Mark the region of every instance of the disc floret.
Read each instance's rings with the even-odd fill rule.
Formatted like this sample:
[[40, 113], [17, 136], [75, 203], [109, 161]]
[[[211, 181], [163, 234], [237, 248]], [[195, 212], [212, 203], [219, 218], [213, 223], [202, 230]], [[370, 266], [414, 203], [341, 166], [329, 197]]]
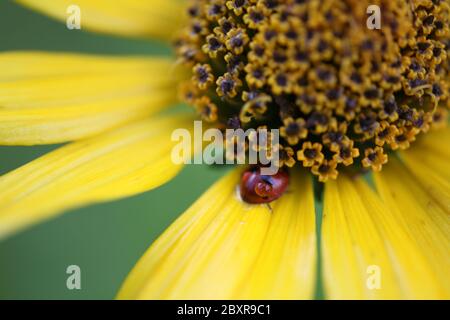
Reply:
[[[449, 2], [439, 0], [300, 0], [191, 0], [188, 11], [190, 22], [176, 42], [177, 54], [181, 61], [192, 69], [192, 77], [189, 82], [182, 85], [182, 98], [195, 107], [201, 117], [219, 128], [260, 128], [280, 129], [281, 140], [278, 148], [281, 152], [280, 166], [292, 166], [296, 163], [308, 168], [323, 181], [336, 178], [339, 171], [346, 167], [358, 167], [379, 171], [387, 161], [390, 151], [409, 148], [418, 135], [447, 123], [449, 62]], [[374, 3], [382, 9], [382, 29], [370, 31], [366, 26], [366, 8]]]

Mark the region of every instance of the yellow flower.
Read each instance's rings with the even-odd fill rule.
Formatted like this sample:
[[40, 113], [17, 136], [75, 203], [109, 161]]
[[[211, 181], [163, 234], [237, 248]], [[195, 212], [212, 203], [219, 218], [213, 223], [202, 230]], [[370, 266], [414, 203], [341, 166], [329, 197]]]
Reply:
[[[434, 130], [416, 137], [420, 127], [442, 121], [448, 99], [448, 62], [439, 49], [440, 39], [448, 40], [448, 2], [420, 0], [420, 18], [435, 14], [434, 28], [418, 18], [414, 25], [396, 14], [414, 15], [413, 6], [402, 7], [403, 0], [389, 2], [389, 6], [398, 6], [402, 9], [386, 12], [393, 25], [367, 39], [368, 30], [347, 25], [342, 12], [355, 15], [351, 20], [355, 23], [365, 17], [366, 1], [348, 1], [330, 0], [319, 8], [311, 1], [300, 4], [287, 0], [288, 6], [271, 7], [264, 1], [247, 1], [238, 8], [227, 0], [210, 2], [199, 0], [187, 10], [194, 22], [202, 26], [198, 35], [192, 27], [178, 39], [176, 51], [179, 59], [193, 66], [208, 61], [208, 84], [218, 91], [183, 85], [185, 99], [213, 101], [218, 113], [238, 107], [235, 117], [239, 119], [243, 89], [247, 91], [244, 70], [255, 70], [238, 61], [236, 69], [231, 66], [244, 53], [273, 78], [277, 71], [289, 78], [289, 90], [267, 87], [267, 112], [262, 113], [259, 126], [299, 124], [303, 132], [279, 146], [288, 152], [290, 168], [297, 152], [299, 161], [306, 161], [305, 147], [318, 149], [321, 161], [310, 169], [323, 180], [336, 179], [320, 185], [308, 172], [296, 167], [291, 170], [289, 191], [272, 204], [272, 212], [266, 206], [245, 204], [235, 195], [242, 169], [236, 169], [216, 183], [173, 223], [147, 251], [128, 276], [118, 294], [120, 299], [309, 299], [314, 297], [316, 278], [323, 278], [326, 298], [341, 299], [450, 298], [449, 268], [450, 264], [450, 168], [449, 129]], [[192, 125], [191, 114], [160, 114], [176, 100], [179, 82], [190, 78], [168, 57], [115, 57], [39, 52], [9, 52], [0, 54], [0, 145], [67, 144], [48, 154], [0, 177], [0, 238], [75, 207], [126, 197], [158, 187], [176, 175], [181, 168], [170, 160], [172, 129]], [[185, 9], [186, 2], [171, 0], [77, 0], [82, 12], [82, 28], [126, 36], [153, 37], [171, 41], [188, 21], [180, 12]], [[65, 19], [70, 0], [18, 0], [23, 4], [59, 19]], [[401, 135], [380, 143], [380, 119], [400, 130]], [[327, 30], [332, 19], [334, 32], [312, 33], [301, 28], [305, 11], [309, 13], [311, 27]], [[375, 167], [372, 186], [368, 185], [356, 163]], [[399, 46], [413, 46], [403, 61], [396, 61]], [[402, 92], [396, 96], [384, 87], [406, 90], [408, 98], [397, 105], [395, 100], [405, 96]], [[432, 75], [426, 84], [417, 71], [425, 66]], [[383, 152], [389, 143], [398, 151], [387, 159]], [[350, 124], [342, 134], [329, 134], [343, 123]], [[350, 155], [341, 154], [340, 141], [345, 141]], [[397, 31], [406, 37], [396, 42], [383, 41], [397, 36]], [[416, 39], [413, 28], [423, 28], [422, 37]], [[353, 168], [338, 175], [337, 165]], [[336, 70], [337, 58], [342, 58], [343, 70]], [[372, 58], [382, 60], [382, 65], [369, 65]], [[215, 64], [229, 52], [226, 64]], [[293, 14], [293, 30], [288, 19], [281, 18]], [[233, 18], [228, 9], [245, 19]], [[428, 111], [429, 101], [439, 104]], [[296, 74], [296, 81], [291, 83], [290, 74]], [[276, 48], [278, 39], [282, 39], [282, 47]], [[351, 56], [344, 49], [356, 49]], [[339, 34], [344, 29], [353, 35]], [[427, 58], [418, 53], [427, 51]], [[320, 144], [326, 136], [328, 143]]]

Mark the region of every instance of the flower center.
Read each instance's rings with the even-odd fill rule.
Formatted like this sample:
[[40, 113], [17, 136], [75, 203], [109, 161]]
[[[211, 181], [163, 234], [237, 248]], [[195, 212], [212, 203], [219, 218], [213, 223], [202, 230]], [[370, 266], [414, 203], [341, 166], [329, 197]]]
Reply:
[[[192, 68], [192, 79], [182, 85], [182, 98], [196, 108], [200, 116], [220, 128], [263, 128], [280, 129], [282, 154], [294, 155], [292, 161], [281, 161], [280, 166], [300, 163], [322, 178], [333, 177], [346, 166], [357, 165], [379, 171], [387, 161], [387, 154], [393, 150], [408, 148], [418, 135], [447, 122], [449, 61], [449, 2], [439, 0], [257, 0], [191, 0], [188, 11], [190, 22], [176, 42], [176, 52], [181, 61]], [[367, 26], [367, 6], [377, 4], [381, 9], [381, 29], [370, 30]]]

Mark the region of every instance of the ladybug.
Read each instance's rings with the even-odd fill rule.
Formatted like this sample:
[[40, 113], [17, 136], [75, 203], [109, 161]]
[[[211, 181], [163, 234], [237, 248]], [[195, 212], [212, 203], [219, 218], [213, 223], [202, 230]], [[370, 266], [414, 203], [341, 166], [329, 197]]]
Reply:
[[261, 175], [261, 166], [252, 166], [244, 171], [241, 177], [240, 186], [240, 194], [243, 201], [250, 204], [269, 204], [282, 196], [288, 188], [289, 182], [289, 174], [287, 170], [280, 170], [274, 175]]

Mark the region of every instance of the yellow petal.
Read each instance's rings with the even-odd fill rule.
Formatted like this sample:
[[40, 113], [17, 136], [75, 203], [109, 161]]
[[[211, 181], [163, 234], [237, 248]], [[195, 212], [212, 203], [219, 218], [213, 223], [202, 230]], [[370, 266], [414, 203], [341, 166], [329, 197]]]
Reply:
[[224, 177], [212, 187], [197, 201], [154, 243], [137, 264], [126, 280], [118, 295], [120, 299], [261, 299], [303, 299], [312, 297], [315, 280], [316, 250], [315, 231], [315, 217], [312, 188], [310, 178], [297, 176], [291, 179], [290, 191], [273, 204], [273, 213], [264, 205], [249, 205], [241, 202], [236, 195], [236, 188], [240, 178], [240, 171], [236, 170]]
[[31, 52], [0, 53], [0, 128], [0, 144], [9, 145], [25, 145], [58, 143], [87, 137], [136, 119], [142, 118], [159, 111], [176, 100], [175, 87], [177, 79], [172, 72], [172, 60], [161, 58], [120, 58], [101, 56]]
[[[392, 269], [389, 265], [389, 260], [382, 236], [378, 231], [375, 217], [371, 214], [379, 208], [367, 208], [365, 204], [366, 200], [362, 196], [366, 196], [367, 190], [357, 190], [356, 186], [344, 175], [336, 181], [327, 183], [325, 188], [324, 209], [322, 224], [322, 237], [323, 271], [326, 298], [335, 299], [361, 299], [383, 297], [398, 293], [392, 286]], [[383, 290], [370, 290], [366, 284], [368, 276], [367, 269], [373, 265], [379, 266], [383, 271], [382, 275], [386, 283]]]
[[[448, 148], [448, 142], [450, 139], [450, 127], [437, 130], [433, 130], [426, 134], [419, 137], [412, 147], [400, 153], [400, 158], [405, 162], [409, 162], [409, 160], [413, 160], [415, 162], [421, 162], [425, 166], [427, 171], [431, 171], [440, 175], [447, 180], [450, 179], [450, 148]], [[420, 172], [414, 170], [410, 171], [415, 174]], [[411, 169], [413, 167], [408, 165]]]
[[48, 15], [64, 22], [70, 21], [75, 11], [69, 7], [76, 4], [80, 10], [80, 24], [82, 29], [111, 34], [127, 36], [152, 37], [167, 39], [171, 39], [183, 24], [185, 3], [175, 0], [79, 0], [75, 1], [67, 0], [16, 0], [16, 2], [32, 9]]
[[443, 158], [435, 153], [419, 148], [413, 148], [415, 149], [402, 154], [402, 159], [411, 174], [416, 178], [419, 183], [433, 199], [437, 203], [441, 205], [447, 212], [450, 212], [450, 159]]
[[424, 150], [432, 151], [435, 156], [445, 157], [446, 159], [450, 159], [450, 148], [448, 148], [448, 142], [450, 139], [450, 126], [443, 129], [430, 130], [430, 132], [420, 136], [417, 140], [407, 152], [421, 150], [426, 151]]
[[[323, 270], [326, 296], [333, 299], [427, 299], [448, 297], [444, 282], [448, 280], [441, 274], [437, 274], [427, 257], [428, 253], [424, 249], [415, 239], [415, 233], [410, 232], [407, 224], [413, 222], [407, 217], [408, 211], [402, 215], [390, 207], [385, 206], [381, 200], [367, 184], [360, 179], [352, 182], [348, 177], [342, 176], [335, 182], [331, 182], [326, 185], [322, 236], [323, 252]], [[396, 175], [390, 180], [398, 180], [400, 184], [395, 186], [402, 188], [401, 184], [405, 182]], [[427, 250], [432, 251], [439, 249], [431, 245]], [[440, 262], [449, 263], [445, 259]]]
[[176, 128], [185, 128], [189, 123], [187, 119], [172, 116], [171, 118], [160, 117], [135, 123], [94, 138], [87, 139], [66, 145], [5, 175], [0, 178], [0, 238], [28, 225], [41, 221], [68, 209], [93, 203], [121, 198], [143, 192], [159, 186], [172, 178], [182, 167], [171, 162], [171, 151], [173, 144], [171, 137], [172, 130]]
[[437, 130], [422, 137], [415, 143], [413, 147], [401, 153], [402, 160], [409, 170], [428, 193], [438, 203], [448, 212], [450, 212], [450, 151], [446, 143], [450, 138], [450, 127], [443, 130]]
[[[425, 298], [441, 297], [450, 298], [450, 279], [447, 274], [450, 269], [450, 220], [450, 211], [448, 193], [448, 184], [442, 183], [442, 179], [436, 178], [436, 172], [433, 167], [425, 168], [420, 165], [416, 167], [414, 162], [410, 162], [409, 166], [415, 170], [427, 170], [423, 172], [407, 170], [397, 159], [391, 159], [389, 165], [383, 171], [375, 176], [376, 184], [381, 196], [393, 214], [397, 216], [417, 247], [426, 259], [437, 282], [435, 295], [430, 291], [428, 295], [424, 292]], [[429, 174], [429, 182], [422, 183], [424, 176]], [[449, 169], [447, 157], [447, 171]], [[431, 185], [434, 181], [437, 185]], [[441, 289], [438, 293], [437, 288]]]

